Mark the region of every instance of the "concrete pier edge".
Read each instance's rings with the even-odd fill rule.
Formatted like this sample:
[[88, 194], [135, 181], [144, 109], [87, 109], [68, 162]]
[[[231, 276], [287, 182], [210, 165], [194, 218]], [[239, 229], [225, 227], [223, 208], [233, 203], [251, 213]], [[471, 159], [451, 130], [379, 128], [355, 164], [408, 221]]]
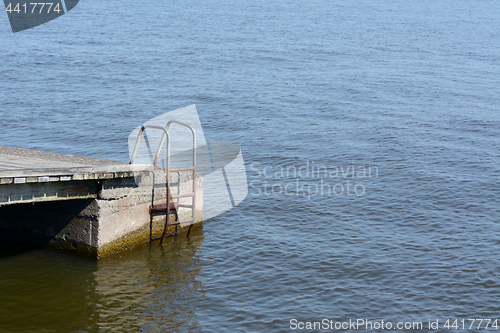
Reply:
[[[99, 258], [147, 243], [152, 239], [160, 237], [165, 224], [165, 214], [155, 216], [151, 219], [149, 212], [150, 204], [164, 203], [166, 198], [165, 181], [165, 170], [148, 165], [132, 165], [121, 162], [104, 160], [0, 146], [0, 229], [7, 231], [0, 234], [17, 237], [22, 241], [29, 238], [24, 237], [26, 232], [31, 234], [29, 239], [42, 242], [45, 247], [95, 258]], [[193, 180], [192, 171], [171, 173], [171, 190], [174, 195], [192, 192]], [[202, 221], [203, 199], [203, 181], [201, 174], [197, 173], [196, 186], [197, 190], [195, 224], [199, 225]], [[178, 212], [180, 221], [191, 218], [191, 208], [182, 207]], [[189, 227], [190, 223], [184, 223], [177, 227], [178, 234], [182, 234]], [[178, 200], [183, 206], [192, 204], [192, 198], [182, 198]], [[167, 235], [175, 234], [175, 226], [170, 226]]]

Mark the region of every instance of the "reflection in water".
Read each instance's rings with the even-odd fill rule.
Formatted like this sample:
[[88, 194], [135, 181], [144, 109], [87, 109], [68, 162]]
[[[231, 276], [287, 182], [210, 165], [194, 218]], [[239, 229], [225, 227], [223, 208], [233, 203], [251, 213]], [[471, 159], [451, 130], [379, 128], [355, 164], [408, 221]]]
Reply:
[[[54, 332], [90, 331], [93, 323], [97, 320], [93, 304], [97, 300], [93, 291], [97, 284], [92, 274], [97, 268], [97, 261], [42, 249], [32, 251], [6, 257], [0, 260], [0, 332]], [[2, 244], [1, 250], [10, 245]]]
[[197, 292], [201, 285], [199, 274], [202, 268], [199, 262], [201, 256], [199, 248], [203, 241], [202, 228], [195, 228], [190, 238], [186, 239], [185, 235], [167, 239], [161, 248], [157, 241], [150, 245], [98, 261], [88, 259], [41, 249], [8, 257], [0, 260], [0, 302], [2, 310], [0, 314], [0, 332], [99, 332], [130, 331], [160, 332], [193, 331], [198, 326], [193, 309], [201, 293]]
[[96, 293], [100, 299], [96, 308], [99, 313], [99, 326], [102, 330], [121, 331], [125, 328], [132, 330], [160, 331], [185, 331], [187, 326], [191, 328], [197, 325], [193, 308], [198, 299], [197, 291], [201, 283], [197, 278], [202, 268], [199, 264], [200, 253], [197, 251], [203, 240], [202, 234], [197, 227], [197, 232], [188, 238], [183, 234], [175, 238], [170, 238], [160, 247], [157, 241], [140, 251], [135, 251], [119, 256], [103, 259], [98, 262], [98, 268], [94, 273], [96, 284]]

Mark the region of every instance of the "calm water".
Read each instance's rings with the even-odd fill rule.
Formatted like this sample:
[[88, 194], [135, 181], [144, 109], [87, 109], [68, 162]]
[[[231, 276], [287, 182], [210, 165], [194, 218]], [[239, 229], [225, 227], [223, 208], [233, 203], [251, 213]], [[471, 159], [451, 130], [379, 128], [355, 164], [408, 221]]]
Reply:
[[127, 161], [127, 134], [140, 123], [169, 110], [196, 103], [208, 141], [229, 141], [241, 146], [247, 166], [250, 194], [240, 206], [203, 224], [190, 239], [172, 238], [161, 249], [157, 243], [99, 261], [43, 250], [3, 247], [0, 256], [0, 332], [235, 332], [288, 332], [291, 318], [304, 321], [364, 319], [387, 322], [440, 320], [441, 326], [446, 319], [500, 318], [500, 1], [282, 1], [278, 2], [258, 1], [82, 1], [67, 15], [34, 29], [12, 34], [5, 14], [0, 21], [0, 144]]

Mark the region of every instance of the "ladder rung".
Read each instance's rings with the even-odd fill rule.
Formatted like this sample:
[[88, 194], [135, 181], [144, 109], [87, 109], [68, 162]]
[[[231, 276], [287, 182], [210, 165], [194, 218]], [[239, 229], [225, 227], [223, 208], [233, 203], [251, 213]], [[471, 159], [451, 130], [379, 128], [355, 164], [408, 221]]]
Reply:
[[190, 197], [194, 197], [195, 193], [193, 192], [184, 194], [176, 195], [172, 195], [172, 199], [181, 198]]
[[181, 208], [192, 208], [192, 205], [186, 204], [179, 204], [178, 207]]
[[191, 170], [195, 170], [196, 167], [194, 166], [190, 167], [182, 168], [171, 168], [170, 171], [171, 172], [188, 171]]
[[170, 222], [169, 221], [168, 226], [182, 224], [180, 223], [185, 223], [190, 222], [194, 223], [194, 219], [192, 217], [191, 219], [180, 221]]
[[[159, 204], [151, 206], [150, 207], [150, 213], [161, 212], [165, 212], [167, 211], [167, 207], [166, 203], [162, 204]], [[178, 205], [178, 203], [176, 202], [169, 202], [170, 210], [174, 210], [177, 209]]]

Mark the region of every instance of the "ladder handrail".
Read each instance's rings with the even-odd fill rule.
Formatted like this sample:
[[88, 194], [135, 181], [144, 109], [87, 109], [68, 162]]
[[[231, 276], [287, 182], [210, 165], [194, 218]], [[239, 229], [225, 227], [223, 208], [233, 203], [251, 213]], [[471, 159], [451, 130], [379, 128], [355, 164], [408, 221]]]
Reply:
[[[196, 167], [196, 135], [194, 130], [191, 126], [181, 122], [174, 120], [170, 120], [165, 127], [167, 135], [167, 170], [169, 175], [170, 169], [170, 147], [169, 142], [168, 129], [172, 123], [176, 123], [180, 125], [184, 126], [190, 129], [192, 133], [193, 137], [193, 166]], [[163, 143], [165, 137], [165, 133], [164, 133], [160, 142], [160, 148]], [[157, 152], [156, 160], [158, 158], [159, 154], [159, 152]]]
[[193, 127], [184, 123], [174, 120], [170, 120], [164, 128], [160, 126], [150, 125], [143, 125], [140, 130], [136, 142], [131, 158], [131, 160], [129, 164], [133, 164], [133, 162], [137, 153], [140, 140], [145, 129], [149, 128], [163, 130], [163, 134], [153, 163], [154, 167], [158, 161], [161, 152], [161, 148], [166, 136], [167, 140], [167, 168], [169, 167], [170, 151], [170, 140], [169, 136], [168, 129], [172, 123], [176, 123], [180, 125], [184, 126], [190, 129], [193, 135], [193, 166], [196, 166], [196, 134]]
[[165, 137], [167, 138], [167, 160], [169, 160], [169, 149], [170, 137], [166, 127], [165, 128], [160, 126], [150, 125], [143, 125], [140, 130], [138, 135], [134, 149], [129, 164], [133, 164], [134, 161], [137, 153], [140, 141], [140, 140], [145, 129], [149, 128], [162, 130], [164, 132], [159, 146], [157, 151], [153, 165], [156, 166], [156, 164], [158, 160]]

